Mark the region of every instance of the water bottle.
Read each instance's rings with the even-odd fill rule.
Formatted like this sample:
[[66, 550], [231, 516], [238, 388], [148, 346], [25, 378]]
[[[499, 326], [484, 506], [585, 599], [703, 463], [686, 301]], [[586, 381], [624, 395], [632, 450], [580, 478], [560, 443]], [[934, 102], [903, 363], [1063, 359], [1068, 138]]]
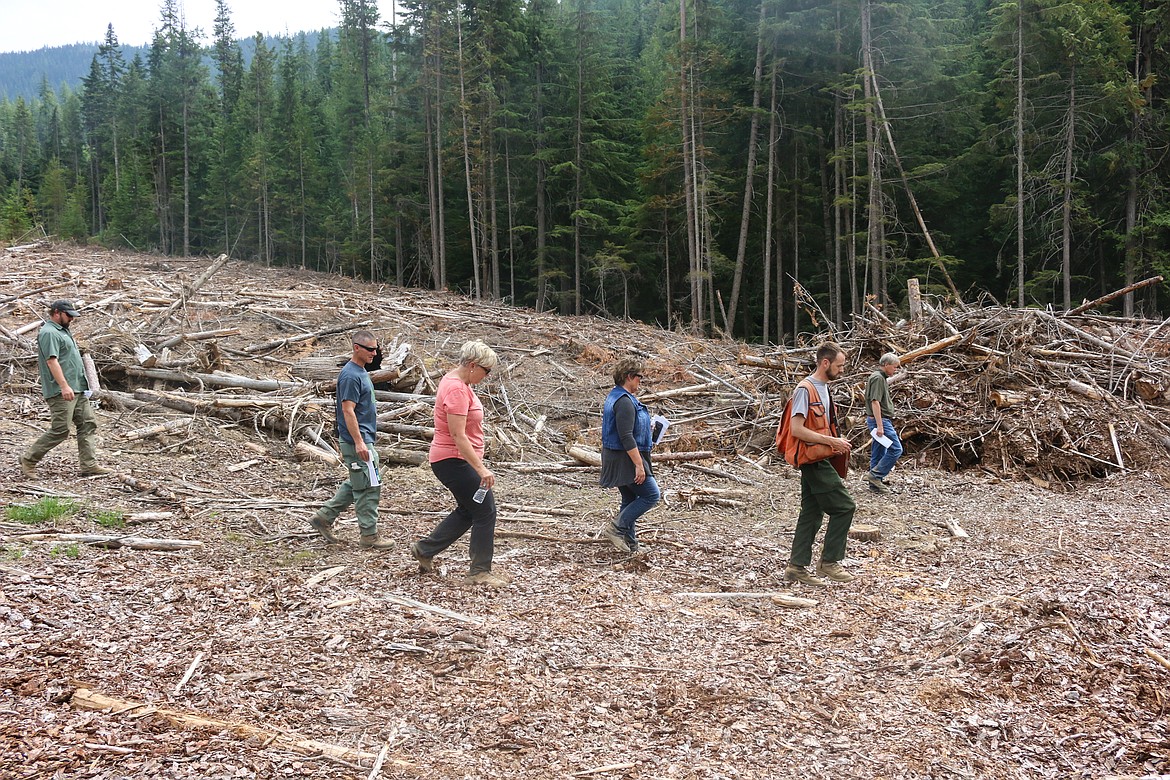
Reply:
[[478, 504], [482, 504], [488, 492], [488, 488], [481, 486], [475, 493], [471, 499]]

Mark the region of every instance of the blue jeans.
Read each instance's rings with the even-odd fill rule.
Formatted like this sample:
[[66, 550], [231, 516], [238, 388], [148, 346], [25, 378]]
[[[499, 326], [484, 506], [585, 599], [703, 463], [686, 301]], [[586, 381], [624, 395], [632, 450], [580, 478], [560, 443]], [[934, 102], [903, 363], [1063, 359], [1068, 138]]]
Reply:
[[636, 520], [656, 505], [660, 498], [660, 492], [654, 477], [648, 475], [642, 484], [632, 483], [618, 486], [622, 501], [620, 510], [614, 524], [629, 544], [636, 544]]
[[[876, 441], [871, 441], [871, 450], [870, 471], [877, 479], [883, 479], [889, 474], [896, 462], [904, 452], [903, 447], [891, 421], [883, 417], [883, 434], [892, 441], [890, 447], [884, 447]], [[872, 431], [876, 429], [876, 420], [872, 417], [867, 417], [866, 422], [868, 430]]]

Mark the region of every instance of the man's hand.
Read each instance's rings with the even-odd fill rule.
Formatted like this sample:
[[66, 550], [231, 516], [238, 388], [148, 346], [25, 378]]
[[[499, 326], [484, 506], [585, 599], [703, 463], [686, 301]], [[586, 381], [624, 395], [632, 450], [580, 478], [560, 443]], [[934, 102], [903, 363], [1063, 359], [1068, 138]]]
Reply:
[[366, 462], [370, 461], [370, 453], [367, 444], [360, 438], [355, 441], [355, 449], [358, 456], [361, 460]]
[[834, 453], [839, 455], [842, 454], [848, 455], [851, 451], [852, 447], [851, 443], [846, 438], [826, 437], [829, 445]]
[[75, 399], [76, 395], [74, 390], [67, 384], [63, 384], [62, 387], [62, 398], [67, 401], [71, 401]]

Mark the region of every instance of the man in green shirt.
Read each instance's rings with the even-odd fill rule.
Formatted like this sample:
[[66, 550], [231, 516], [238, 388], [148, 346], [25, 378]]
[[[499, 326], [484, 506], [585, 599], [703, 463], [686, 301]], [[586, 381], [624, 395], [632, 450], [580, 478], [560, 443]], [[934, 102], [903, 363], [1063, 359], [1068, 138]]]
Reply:
[[[866, 385], [867, 427], [871, 433], [871, 461], [866, 480], [871, 490], [881, 493], [890, 492], [884, 481], [903, 452], [903, 446], [893, 424], [893, 409], [887, 380], [896, 373], [900, 365], [900, 359], [893, 353], [886, 353], [879, 359], [879, 369], [871, 374]], [[883, 437], [885, 441], [879, 441], [878, 436]]]
[[58, 300], [49, 305], [49, 318], [38, 334], [38, 361], [43, 395], [51, 411], [51, 428], [36, 440], [20, 458], [20, 467], [27, 479], [36, 477], [36, 466], [48, 452], [68, 438], [71, 423], [76, 427], [81, 475], [107, 474], [111, 472], [97, 463], [96, 420], [87, 398], [89, 389], [79, 349], [69, 329], [71, 322], [80, 315], [73, 303], [67, 300]]

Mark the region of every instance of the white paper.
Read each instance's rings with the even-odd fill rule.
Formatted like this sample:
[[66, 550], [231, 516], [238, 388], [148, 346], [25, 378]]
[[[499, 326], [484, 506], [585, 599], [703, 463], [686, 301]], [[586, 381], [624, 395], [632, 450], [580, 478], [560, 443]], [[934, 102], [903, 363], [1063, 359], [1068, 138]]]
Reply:
[[380, 486], [380, 476], [379, 474], [373, 458], [371, 456], [370, 460], [366, 461], [370, 487]]
[[655, 424], [660, 423], [661, 427], [657, 436], [652, 440], [652, 445], [657, 446], [661, 441], [670, 425], [670, 422], [665, 417], [658, 415], [652, 416], [650, 422], [652, 432], [653, 431]]
[[871, 437], [873, 440], [882, 446], [888, 448], [893, 444], [892, 440], [878, 431], [876, 428], [870, 431]]

